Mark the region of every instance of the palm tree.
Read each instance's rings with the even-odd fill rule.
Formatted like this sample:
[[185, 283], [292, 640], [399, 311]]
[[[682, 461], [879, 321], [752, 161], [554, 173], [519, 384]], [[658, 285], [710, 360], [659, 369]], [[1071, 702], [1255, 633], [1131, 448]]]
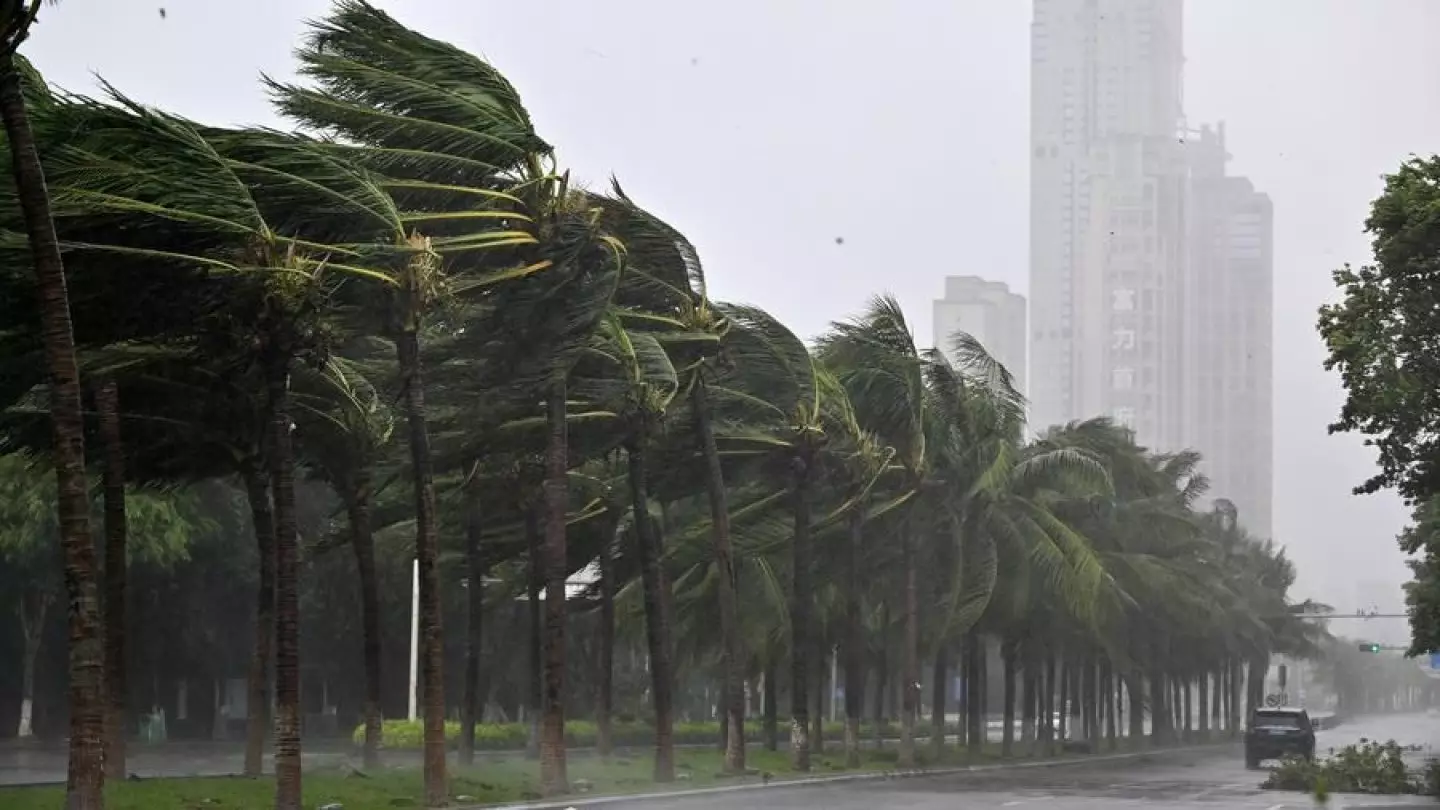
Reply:
[[123, 779], [126, 773], [126, 659], [125, 654], [127, 579], [127, 542], [125, 496], [125, 458], [121, 430], [118, 386], [112, 377], [102, 380], [94, 395], [103, 452], [102, 472], [104, 512], [104, 572], [105, 580], [104, 621], [107, 712], [105, 722], [105, 768], [107, 777]]
[[674, 678], [669, 609], [669, 585], [663, 567], [664, 550], [651, 511], [649, 455], [655, 432], [678, 392], [679, 382], [669, 357], [653, 333], [628, 331], [616, 312], [603, 321], [599, 337], [591, 352], [594, 362], [609, 369], [592, 373], [593, 389], [584, 393], [587, 400], [613, 403], [628, 464], [627, 482], [631, 494], [632, 524], [640, 564], [655, 718], [655, 780], [661, 782], [674, 781], [674, 762], [672, 730]]
[[[444, 802], [444, 709], [435, 492], [424, 401], [419, 334], [444, 292], [480, 296], [496, 285], [564, 267], [584, 247], [551, 231], [560, 219], [579, 214], [566, 177], [554, 170], [550, 146], [537, 136], [515, 89], [488, 64], [445, 43], [418, 34], [361, 0], [342, 0], [327, 19], [315, 25], [300, 53], [301, 74], [317, 82], [315, 90], [271, 82], [280, 111], [306, 125], [335, 137], [341, 153], [384, 176], [405, 224], [394, 236], [406, 248], [383, 281], [393, 300], [383, 322], [394, 339], [401, 373], [416, 492], [425, 708], [427, 802]], [[564, 785], [564, 749], [559, 692], [563, 690], [563, 582], [554, 566], [546, 574], [549, 589], [557, 590], [547, 663], [547, 740], [541, 751], [546, 783], [553, 792]], [[553, 564], [564, 557], [563, 482], [563, 363], [557, 363], [549, 378], [552, 421], [546, 527], [546, 558]], [[442, 273], [441, 256], [451, 262]]]
[[0, 7], [0, 100], [0, 111], [10, 148], [16, 197], [23, 219], [38, 288], [54, 440], [55, 469], [60, 495], [57, 501], [69, 599], [70, 762], [67, 779], [67, 803], [75, 810], [103, 807], [104, 650], [97, 592], [95, 554], [90, 534], [80, 381], [62, 256], [56, 235], [45, 175], [29, 117], [25, 85], [27, 68], [16, 53], [39, 13], [40, 0], [12, 0]]
[[366, 768], [378, 767], [382, 731], [381, 684], [380, 594], [377, 579], [372, 517], [376, 492], [376, 467], [393, 430], [393, 417], [373, 384], [366, 378], [362, 364], [334, 356], [321, 370], [298, 373], [295, 382], [297, 436], [301, 453], [318, 476], [329, 483], [339, 496], [347, 516], [349, 541], [355, 558], [362, 615], [362, 644], [365, 679], [363, 762]]
[[722, 455], [751, 460], [774, 486], [734, 514], [788, 501], [791, 518], [789, 612], [791, 679], [791, 734], [792, 766], [801, 771], [810, 769], [811, 753], [809, 700], [814, 626], [811, 615], [815, 489], [821, 483], [829, 432], [851, 437], [860, 433], [843, 390], [794, 334], [764, 311], [751, 307], [728, 305], [720, 308], [732, 325], [723, 348], [729, 367], [709, 392], [721, 426], [716, 438]]
[[[335, 160], [313, 143], [271, 133], [211, 130], [138, 106], [115, 93], [113, 107], [79, 99], [58, 112], [104, 131], [92, 137], [70, 137], [57, 160], [68, 244], [84, 256], [134, 263], [139, 256], [154, 265], [201, 267], [234, 280], [229, 293], [212, 306], [218, 330], [202, 333], [196, 345], [233, 375], [253, 373], [264, 398], [270, 428], [265, 453], [272, 492], [275, 536], [277, 751], [277, 805], [287, 808], [299, 803], [299, 708], [296, 584], [297, 555], [293, 506], [293, 454], [290, 435], [290, 376], [296, 358], [322, 358], [327, 351], [319, 316], [330, 298], [321, 289], [345, 276], [377, 277], [376, 271], [333, 258], [368, 261], [360, 250], [341, 244], [322, 244], [306, 236], [355, 240], [361, 235], [403, 231], [384, 195], [366, 176]], [[114, 230], [85, 234], [86, 216], [92, 221], [127, 216], [135, 227], [119, 231], [124, 241], [114, 241]], [[411, 261], [415, 251], [407, 245], [399, 249]]]
[[725, 770], [733, 774], [745, 771], [744, 706], [744, 651], [739, 630], [735, 564], [730, 535], [730, 511], [723, 468], [716, 439], [708, 378], [716, 374], [715, 361], [729, 323], [708, 299], [703, 267], [696, 249], [678, 230], [636, 205], [614, 181], [615, 201], [609, 207], [611, 231], [625, 244], [629, 274], [616, 299], [635, 328], [653, 331], [671, 356], [683, 389], [688, 390], [695, 446], [704, 463], [704, 476], [711, 523], [711, 545], [719, 581], [716, 593], [720, 632], [723, 702], [722, 727], [728, 730], [725, 737]]
[[[904, 471], [903, 489], [917, 494], [930, 484], [925, 438], [926, 408], [923, 359], [897, 301], [891, 296], [875, 297], [864, 313], [851, 321], [834, 323], [818, 344], [819, 357], [834, 371], [852, 400], [861, 426], [895, 449], [897, 463]], [[901, 728], [899, 763], [903, 768], [915, 766], [915, 724], [919, 706], [919, 559], [918, 537], [920, 530], [912, 502], [899, 526], [904, 583], [903, 612], [904, 621]]]

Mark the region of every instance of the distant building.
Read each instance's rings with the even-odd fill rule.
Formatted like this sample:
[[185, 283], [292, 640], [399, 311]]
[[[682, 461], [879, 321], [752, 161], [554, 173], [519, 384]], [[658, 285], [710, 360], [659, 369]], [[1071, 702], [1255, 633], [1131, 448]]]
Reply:
[[1272, 521], [1272, 217], [1270, 200], [1244, 178], [1227, 176], [1223, 128], [1190, 129], [1182, 112], [1183, 0], [1034, 0], [1031, 36], [1030, 363], [1031, 426], [1036, 428], [1104, 415], [1134, 430], [1138, 443], [1160, 452], [1192, 448], [1201, 453], [1213, 496], [1234, 501], [1241, 524], [1257, 536], [1270, 536]]
[[976, 338], [1011, 374], [1019, 391], [1025, 392], [1026, 376], [1026, 301], [1023, 296], [1011, 292], [1005, 283], [990, 281], [974, 276], [954, 276], [945, 278], [945, 296], [935, 301], [933, 311], [934, 343], [955, 363], [952, 339], [956, 332], [965, 332]]
[[1226, 175], [1225, 129], [1222, 123], [1214, 128], [1206, 126], [1186, 139], [1190, 157], [1189, 234], [1183, 320], [1185, 384], [1184, 408], [1185, 444], [1203, 454], [1202, 469], [1210, 479], [1210, 495], [1231, 499], [1238, 508], [1241, 524], [1254, 535], [1271, 537], [1273, 478], [1273, 337], [1273, 218], [1271, 200], [1246, 178]]
[[1105, 415], [1134, 430], [1140, 443], [1163, 451], [1182, 446], [1180, 289], [1184, 260], [1186, 170], [1182, 112], [1183, 18], [1181, 0], [1034, 0], [1031, 42], [1030, 324], [1032, 428]]

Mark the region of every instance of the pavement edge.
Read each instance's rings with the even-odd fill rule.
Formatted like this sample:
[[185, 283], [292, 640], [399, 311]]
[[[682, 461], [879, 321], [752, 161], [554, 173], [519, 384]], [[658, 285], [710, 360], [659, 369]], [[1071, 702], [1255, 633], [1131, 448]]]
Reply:
[[626, 803], [646, 803], [664, 800], [679, 800], [762, 790], [788, 789], [846, 783], [909, 779], [1009, 770], [1018, 770], [1125, 760], [1181, 753], [1220, 750], [1235, 745], [1231, 740], [1200, 745], [1118, 753], [929, 769], [879, 771], [707, 787], [683, 790], [594, 796], [576, 795], [565, 799], [523, 803], [458, 805], [453, 810], [574, 810]]

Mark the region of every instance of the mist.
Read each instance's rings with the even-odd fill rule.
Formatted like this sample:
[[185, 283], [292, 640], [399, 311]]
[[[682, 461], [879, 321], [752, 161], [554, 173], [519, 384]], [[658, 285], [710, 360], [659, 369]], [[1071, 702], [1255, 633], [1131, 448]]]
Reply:
[[[414, 26], [436, 31], [495, 62], [521, 88], [541, 127], [567, 150], [563, 157], [593, 187], [616, 175], [631, 194], [665, 211], [695, 241], [717, 281], [713, 297], [759, 304], [808, 336], [881, 289], [892, 290], [912, 315], [917, 334], [930, 335], [929, 311], [947, 275], [978, 274], [1027, 295], [1029, 3], [906, 3], [884, 6], [811, 0], [779, 5], [752, 0], [706, 7], [637, 0], [588, 5], [537, 1], [521, 21], [500, 2], [412, 1], [381, 3]], [[1296, 597], [1317, 599], [1341, 609], [1399, 609], [1406, 571], [1393, 541], [1408, 513], [1393, 495], [1351, 496], [1373, 467], [1373, 456], [1356, 438], [1325, 433], [1343, 398], [1338, 379], [1321, 369], [1323, 350], [1314, 328], [1316, 307], [1333, 296], [1329, 270], [1369, 258], [1361, 223], [1381, 178], [1408, 154], [1431, 149], [1440, 126], [1440, 75], [1426, 54], [1440, 22], [1440, 6], [1421, 0], [1356, 3], [1343, 0], [1209, 0], [1185, 4], [1185, 108], [1191, 123], [1225, 121], [1234, 173], [1249, 177], [1274, 203], [1274, 539], [1288, 548], [1300, 571]], [[289, 75], [289, 46], [322, 1], [178, 4], [162, 16], [153, 2], [115, 1], [44, 16], [27, 51], [47, 77], [70, 90], [95, 93], [100, 75], [136, 98], [209, 122], [278, 124], [256, 80], [257, 74]], [[1365, 632], [1392, 642], [1405, 638], [1404, 622], [1377, 622]]]

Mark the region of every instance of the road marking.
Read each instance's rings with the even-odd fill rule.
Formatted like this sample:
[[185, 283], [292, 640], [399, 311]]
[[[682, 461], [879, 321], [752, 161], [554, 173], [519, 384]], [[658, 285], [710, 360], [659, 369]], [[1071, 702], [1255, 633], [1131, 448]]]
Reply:
[[1286, 806], [1285, 804], [1276, 804], [1271, 806], [1266, 810], [1280, 810]]
[[1005, 802], [1000, 806], [1004, 807], [1011, 807], [1023, 804], [1023, 800], [1017, 800]]

